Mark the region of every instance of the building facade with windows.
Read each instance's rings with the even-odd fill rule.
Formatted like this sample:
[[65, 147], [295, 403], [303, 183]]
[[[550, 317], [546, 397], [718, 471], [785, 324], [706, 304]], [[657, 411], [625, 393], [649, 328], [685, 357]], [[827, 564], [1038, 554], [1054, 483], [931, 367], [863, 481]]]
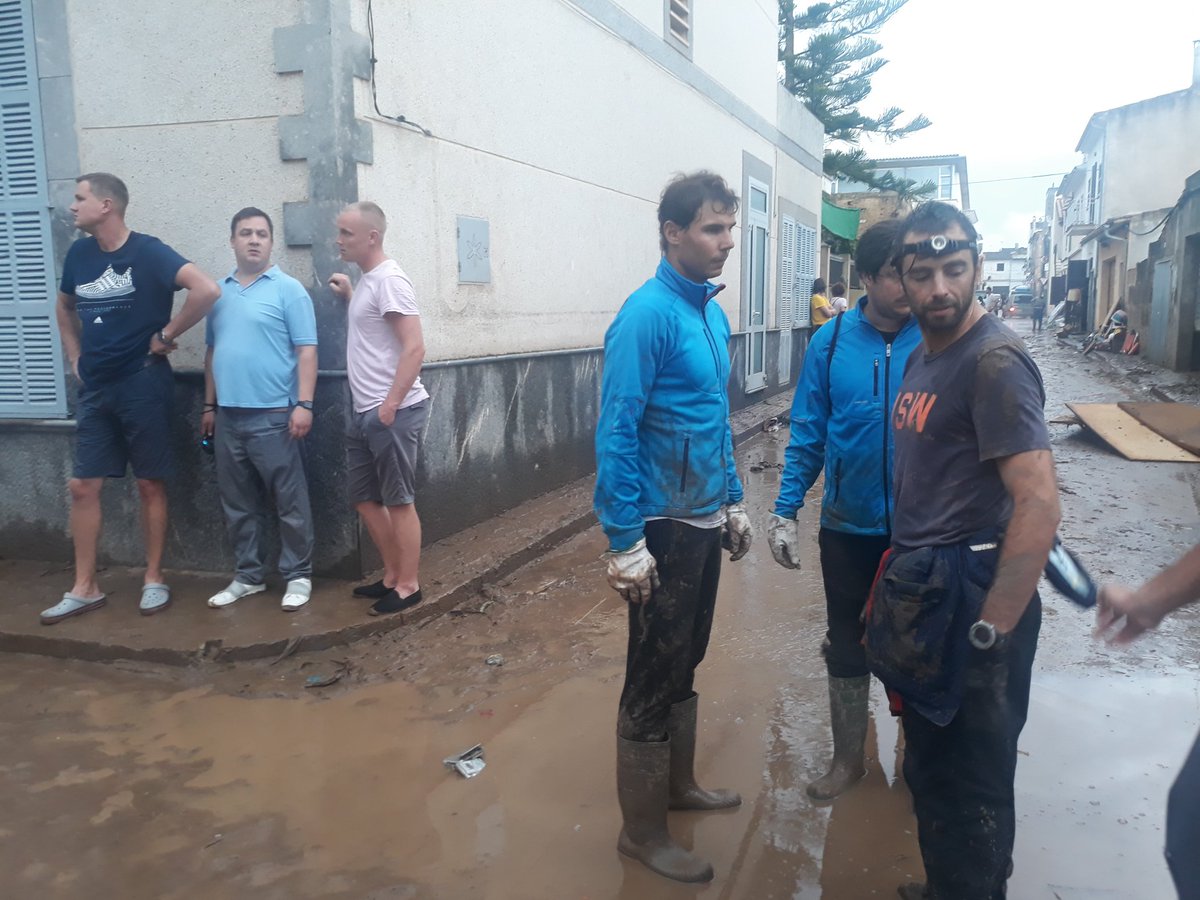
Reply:
[[[951, 204], [968, 213], [974, 222], [974, 215], [970, 202], [969, 182], [966, 157], [959, 155], [883, 158], [871, 161], [874, 171], [881, 175], [888, 173], [899, 179], [908, 179], [918, 186], [929, 184], [935, 186], [931, 193], [923, 195], [921, 199], [940, 200]], [[858, 193], [870, 190], [866, 185], [843, 178], [832, 184], [832, 194]]]
[[[1055, 272], [1062, 275], [1073, 265], [1088, 301], [1086, 325], [1091, 328], [1101, 325], [1118, 303], [1129, 299], [1138, 283], [1139, 265], [1148, 258], [1152, 246], [1161, 236], [1169, 213], [1176, 206], [1197, 163], [1195, 148], [1200, 142], [1200, 40], [1193, 47], [1192, 83], [1184, 89], [1092, 114], [1075, 148], [1083, 160], [1062, 182], [1056, 207], [1057, 225], [1062, 241], [1052, 240]], [[1132, 311], [1135, 330], [1150, 328], [1150, 319]]]
[[[343, 498], [344, 308], [324, 287], [338, 266], [332, 221], [345, 202], [373, 199], [390, 215], [387, 247], [416, 285], [428, 351], [424, 377], [433, 399], [419, 481], [421, 514], [431, 541], [590, 472], [604, 331], [626, 296], [652, 274], [659, 257], [655, 212], [661, 188], [674, 173], [707, 167], [725, 176], [742, 198], [739, 245], [727, 264], [720, 301], [733, 322], [733, 406], [744, 406], [792, 384], [806, 343], [808, 296], [817, 265], [823, 136], [820, 124], [777, 83], [775, 21], [753, 0], [697, 5], [691, 0], [532, 0], [511, 11], [477, 0], [456, 4], [390, 4], [365, 0], [213, 0], [209, 4], [133, 0], [113, 7], [54, 0], [0, 0], [0, 174], [0, 479], [12, 487], [0, 501], [0, 541], [11, 554], [65, 559], [70, 553], [65, 492], [73, 445], [73, 387], [66, 378], [53, 315], [55, 273], [74, 235], [67, 210], [78, 173], [105, 169], [123, 177], [131, 187], [130, 226], [159, 236], [214, 276], [229, 271], [228, 218], [241, 206], [258, 205], [276, 218], [275, 261], [309, 287], [318, 313], [320, 368], [310, 474], [318, 519], [319, 572], [352, 575], [368, 564], [353, 513]], [[174, 524], [167, 562], [174, 567], [225, 569], [229, 564], [211, 464], [195, 447], [201, 397], [202, 329], [196, 328], [175, 355], [178, 419], [172, 433], [181, 473], [169, 486]], [[118, 564], [141, 558], [133, 484], [117, 482], [106, 487], [104, 555]]]
[[1028, 248], [1024, 246], [1016, 246], [993, 251], [986, 251], [983, 255], [982, 289], [996, 292], [1007, 298], [1012, 289], [1026, 286], [1030, 283], [1027, 271]]

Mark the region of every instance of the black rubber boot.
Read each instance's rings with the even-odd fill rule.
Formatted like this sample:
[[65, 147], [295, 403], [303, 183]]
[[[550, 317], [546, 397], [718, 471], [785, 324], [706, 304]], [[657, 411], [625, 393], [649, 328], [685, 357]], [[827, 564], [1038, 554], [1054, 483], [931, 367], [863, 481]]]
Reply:
[[870, 680], [868, 676], [842, 678], [828, 677], [834, 752], [829, 772], [807, 786], [807, 794], [812, 800], [829, 801], [841, 794], [865, 775], [864, 755], [867, 727]]
[[932, 900], [931, 895], [927, 892], [925, 884], [922, 883], [910, 882], [899, 887], [897, 891], [899, 897], [903, 900]]
[[694, 763], [696, 740], [698, 696], [694, 694], [689, 699], [672, 705], [667, 724], [670, 747], [670, 810], [713, 810], [735, 807], [741, 804], [740, 794], [729, 790], [705, 790], [696, 783], [694, 772]]
[[677, 881], [692, 883], [709, 881], [715, 876], [711, 865], [675, 843], [670, 836], [667, 825], [670, 759], [670, 742], [635, 742], [618, 737], [617, 766], [618, 797], [624, 824], [618, 840], [618, 851], [641, 862], [656, 873]]

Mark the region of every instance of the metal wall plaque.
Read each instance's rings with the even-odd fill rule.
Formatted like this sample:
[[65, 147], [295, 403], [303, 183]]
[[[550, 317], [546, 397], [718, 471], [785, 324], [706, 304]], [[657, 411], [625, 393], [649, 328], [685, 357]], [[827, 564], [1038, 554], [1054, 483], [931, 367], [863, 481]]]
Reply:
[[488, 220], [460, 215], [457, 219], [457, 239], [458, 279], [459, 283], [490, 283], [491, 278], [490, 265], [490, 245]]

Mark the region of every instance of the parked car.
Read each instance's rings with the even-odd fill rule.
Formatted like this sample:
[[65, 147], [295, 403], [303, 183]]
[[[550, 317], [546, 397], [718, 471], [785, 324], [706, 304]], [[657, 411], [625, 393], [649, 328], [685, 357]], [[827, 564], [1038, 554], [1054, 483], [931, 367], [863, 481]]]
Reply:
[[1005, 306], [1005, 317], [1020, 317], [1029, 316], [1034, 302], [1033, 291], [1027, 287], [1017, 287], [1010, 290]]

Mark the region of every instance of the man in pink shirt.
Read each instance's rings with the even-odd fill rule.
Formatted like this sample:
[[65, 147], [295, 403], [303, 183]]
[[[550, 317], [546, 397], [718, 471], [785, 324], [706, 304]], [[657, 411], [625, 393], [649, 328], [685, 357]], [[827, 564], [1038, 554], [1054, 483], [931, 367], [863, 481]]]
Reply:
[[355, 589], [354, 594], [375, 599], [370, 615], [399, 612], [422, 602], [418, 573], [422, 528], [414, 505], [416, 462], [421, 435], [428, 416], [429, 395], [418, 378], [425, 351], [413, 284], [397, 263], [384, 254], [383, 241], [387, 225], [383, 211], [376, 204], [364, 201], [348, 205], [337, 218], [337, 243], [342, 261], [358, 265], [363, 274], [354, 287], [346, 274], [333, 274], [328, 285], [339, 298], [349, 301], [346, 361], [353, 406], [347, 437], [349, 495], [384, 561], [383, 579]]

